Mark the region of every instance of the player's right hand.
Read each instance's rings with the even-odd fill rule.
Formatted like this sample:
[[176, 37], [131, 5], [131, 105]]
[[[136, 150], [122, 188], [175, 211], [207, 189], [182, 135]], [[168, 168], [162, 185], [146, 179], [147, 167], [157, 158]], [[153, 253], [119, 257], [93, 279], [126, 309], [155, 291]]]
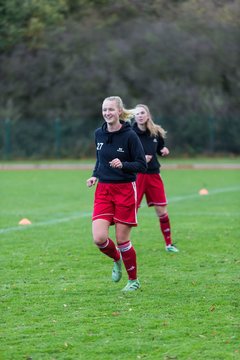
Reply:
[[86, 183], [88, 187], [92, 187], [94, 184], [95, 186], [95, 184], [97, 180], [97, 178], [96, 177], [93, 177], [89, 178], [86, 182]]
[[151, 161], [152, 159], [152, 155], [145, 155], [146, 161], [147, 163]]

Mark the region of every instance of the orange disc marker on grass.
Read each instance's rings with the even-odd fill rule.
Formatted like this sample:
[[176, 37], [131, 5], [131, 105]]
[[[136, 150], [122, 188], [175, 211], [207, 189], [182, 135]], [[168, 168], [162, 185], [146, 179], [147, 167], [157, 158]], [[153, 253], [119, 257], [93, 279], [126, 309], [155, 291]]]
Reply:
[[20, 220], [18, 224], [21, 225], [30, 225], [31, 223], [32, 222], [28, 219], [26, 218], [22, 218], [24, 219]]
[[208, 195], [208, 190], [204, 188], [203, 187], [200, 191], [199, 189], [199, 195]]

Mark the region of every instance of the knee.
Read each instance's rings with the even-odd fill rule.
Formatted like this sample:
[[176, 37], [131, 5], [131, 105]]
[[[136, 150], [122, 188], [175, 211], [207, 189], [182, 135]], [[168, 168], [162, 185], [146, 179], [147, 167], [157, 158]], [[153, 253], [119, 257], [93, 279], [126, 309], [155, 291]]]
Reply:
[[107, 241], [108, 235], [108, 223], [104, 222], [101, 220], [97, 220], [93, 222], [92, 227], [93, 242], [97, 245], [100, 245]]
[[158, 218], [164, 217], [168, 215], [168, 212], [167, 211], [163, 211], [165, 212], [161, 212], [158, 216], [160, 217]]
[[98, 246], [104, 243], [104, 241], [105, 243], [108, 237], [106, 234], [102, 233], [94, 234], [93, 232], [93, 240], [94, 244]]
[[156, 209], [156, 213], [159, 218], [164, 216], [168, 214], [167, 209], [164, 205], [164, 207], [158, 206]]

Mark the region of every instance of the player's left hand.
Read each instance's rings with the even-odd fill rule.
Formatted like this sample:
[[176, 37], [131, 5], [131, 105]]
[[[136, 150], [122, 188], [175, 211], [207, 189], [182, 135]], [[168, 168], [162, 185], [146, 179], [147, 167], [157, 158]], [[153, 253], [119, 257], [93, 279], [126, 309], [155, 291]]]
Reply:
[[170, 152], [168, 148], [167, 147], [163, 147], [162, 151], [161, 149], [162, 156], [166, 156], [169, 155]]
[[120, 170], [123, 166], [122, 162], [117, 158], [114, 159], [108, 163], [111, 165], [109, 166], [115, 168], [120, 168]]

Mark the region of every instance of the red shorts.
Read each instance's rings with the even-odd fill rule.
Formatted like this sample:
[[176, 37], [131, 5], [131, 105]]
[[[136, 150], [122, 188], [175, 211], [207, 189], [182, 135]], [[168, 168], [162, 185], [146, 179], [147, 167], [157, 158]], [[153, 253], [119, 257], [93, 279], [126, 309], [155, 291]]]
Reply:
[[139, 208], [144, 194], [146, 197], [147, 204], [148, 206], [152, 206], [156, 205], [159, 206], [163, 206], [167, 205], [167, 201], [163, 182], [161, 177], [160, 174], [147, 174], [139, 173], [137, 176], [137, 182], [136, 180], [137, 190], [137, 203]]
[[137, 226], [137, 204], [136, 185], [134, 181], [129, 183], [98, 183], [95, 194], [94, 202], [94, 206], [92, 218], [93, 221], [97, 219], [104, 219], [110, 222], [111, 226], [115, 223], [120, 223], [127, 224], [131, 226]]

